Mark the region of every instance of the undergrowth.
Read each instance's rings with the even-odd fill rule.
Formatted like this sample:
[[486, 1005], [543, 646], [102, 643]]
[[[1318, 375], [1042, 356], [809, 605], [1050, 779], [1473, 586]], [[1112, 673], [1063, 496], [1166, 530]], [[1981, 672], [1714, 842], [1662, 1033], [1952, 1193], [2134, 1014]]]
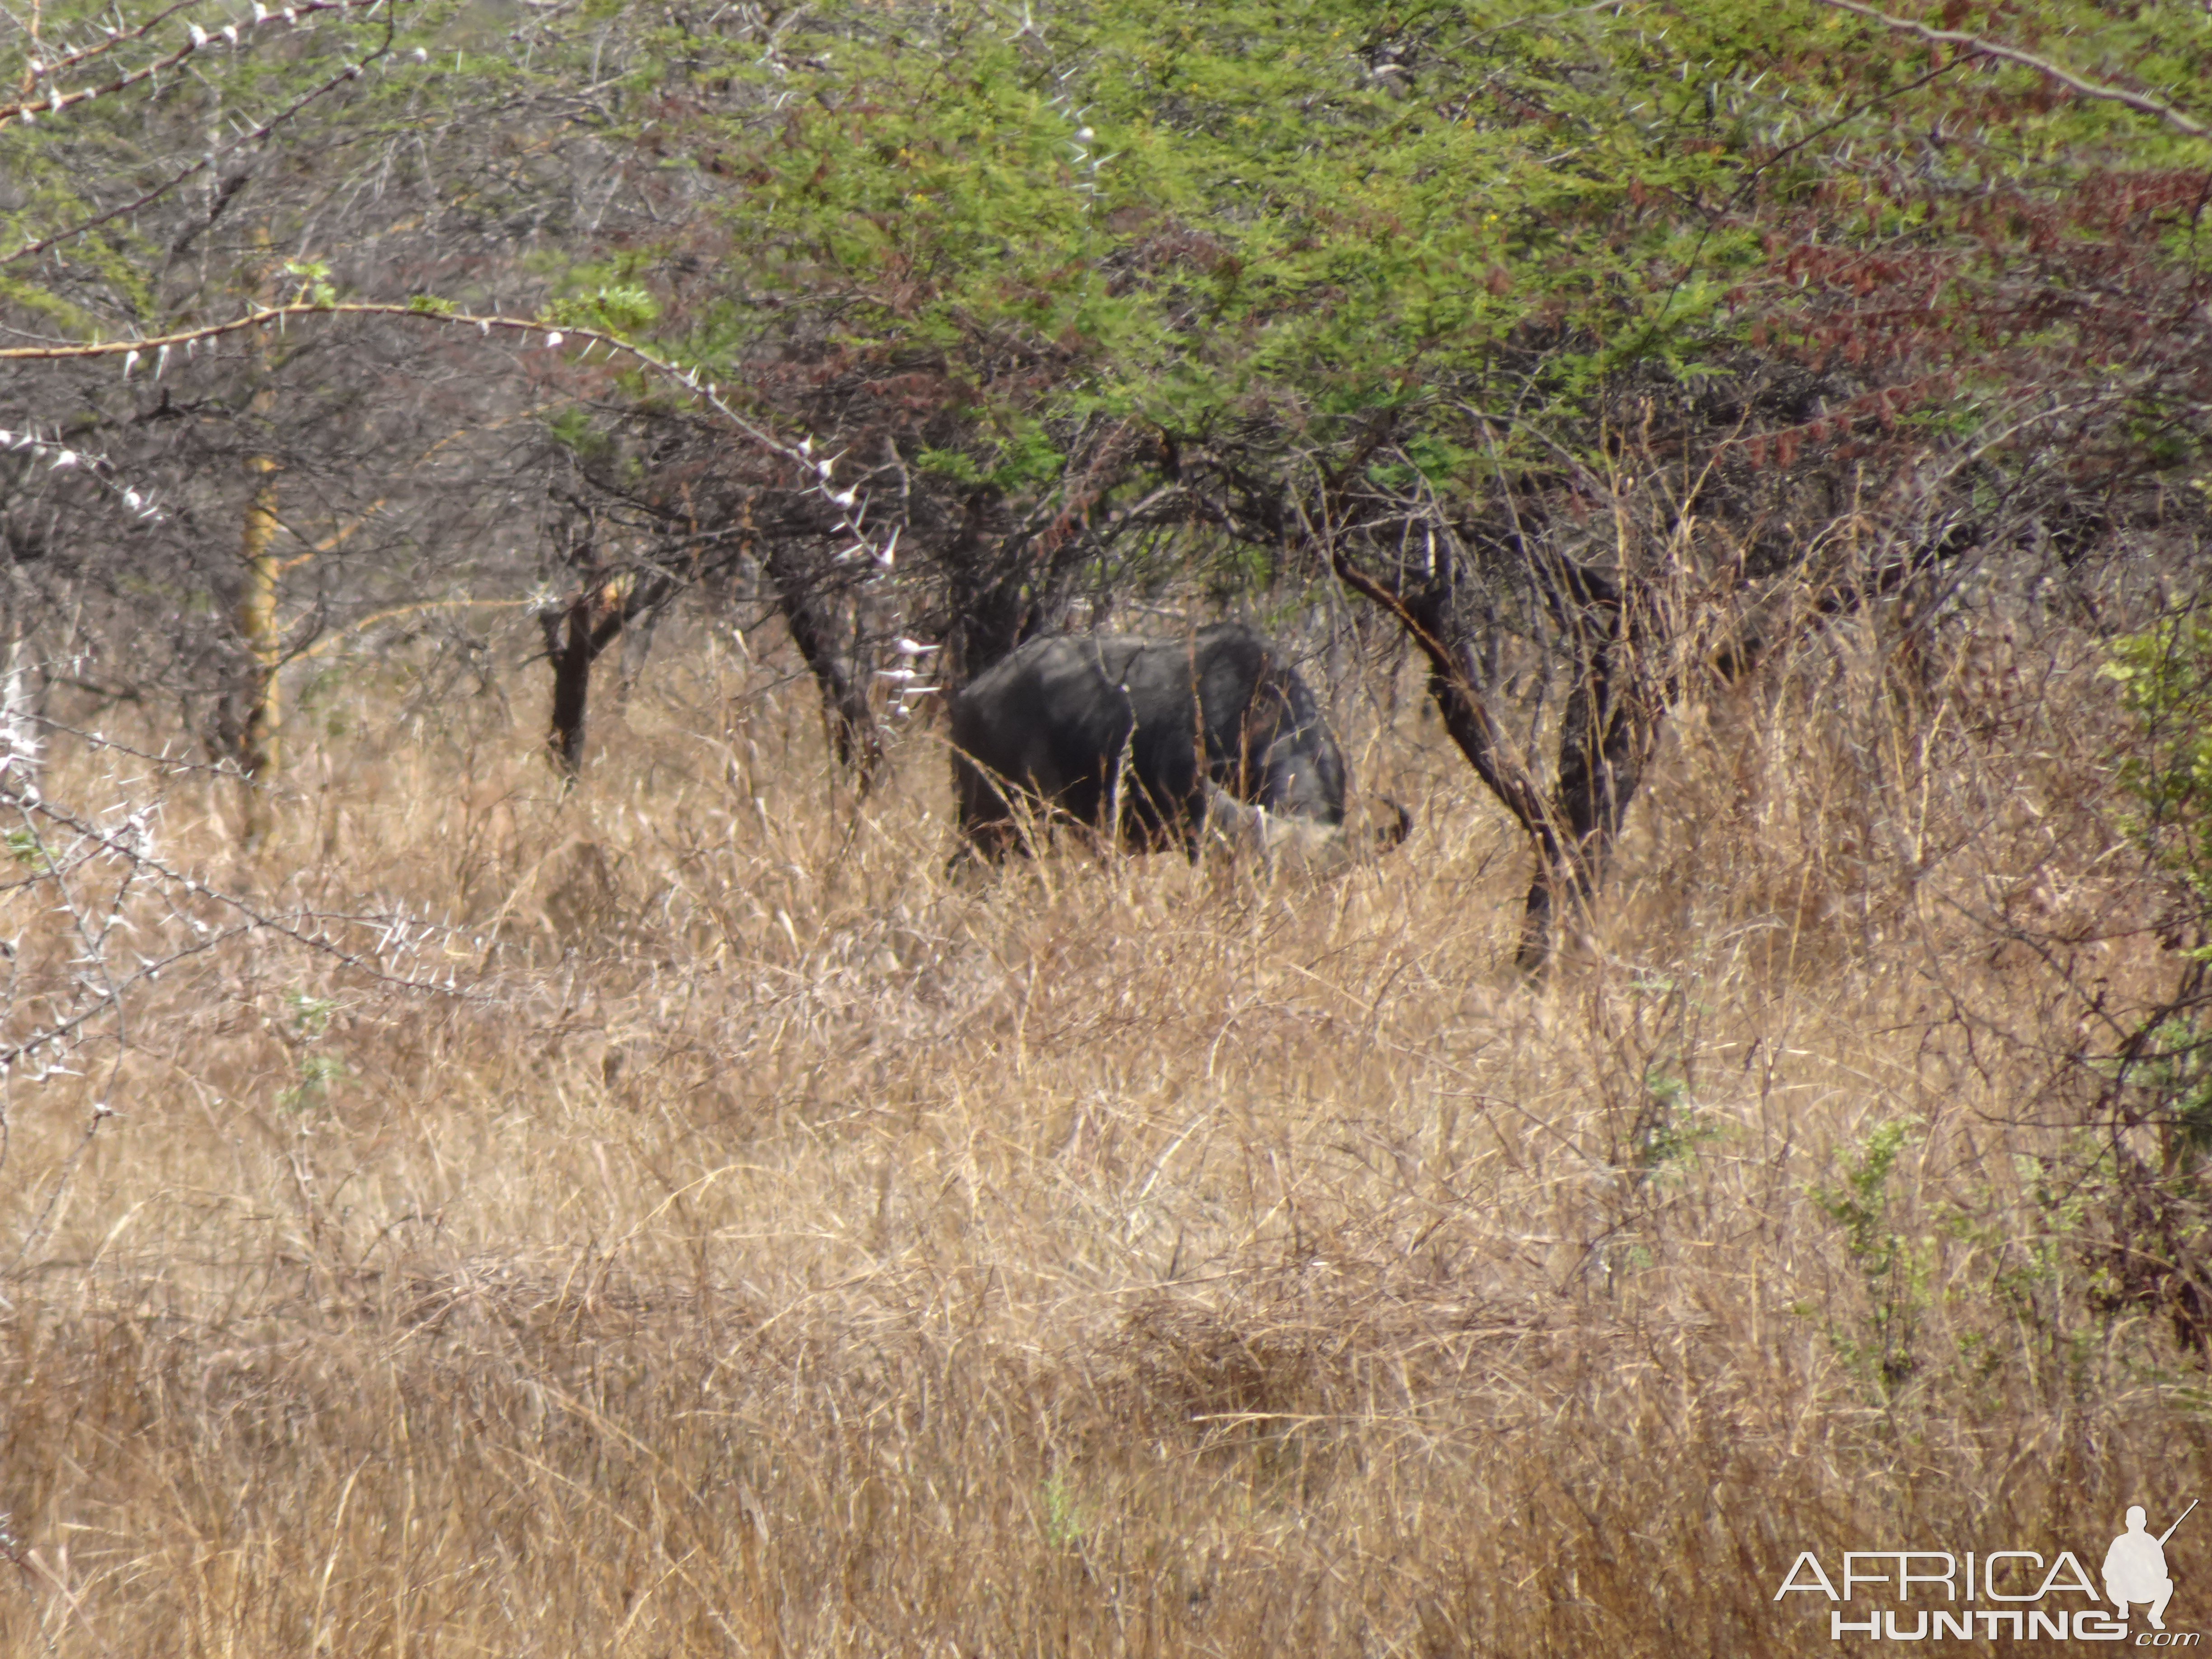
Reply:
[[[2094, 653], [2038, 645], [2034, 706], [1927, 732], [1875, 653], [1841, 628], [1796, 664], [1685, 711], [1635, 818], [1613, 901], [1534, 985], [1509, 967], [1525, 868], [1518, 844], [1410, 697], [1338, 696], [1365, 780], [1418, 803], [1409, 846], [1328, 884], [1072, 849], [988, 879], [947, 877], [944, 757], [924, 731], [867, 800], [840, 785], [791, 665], [677, 641], [566, 793], [503, 704], [404, 705], [389, 664], [329, 690], [326, 730], [299, 735], [272, 841], [236, 853], [234, 782], [195, 772], [157, 781], [165, 855], [268, 903], [422, 917], [434, 992], [380, 981], [265, 931], [180, 959], [132, 994], [127, 1045], [8, 1093], [0, 1218], [0, 1650], [183, 1656], [1111, 1652], [1737, 1655], [1826, 1641], [1825, 1601], [1774, 1594], [1801, 1550], [2100, 1545], [2130, 1502], [2172, 1515], [2204, 1468], [2198, 1356], [2142, 1299], [2099, 1291], [2109, 1231], [2079, 1105], [2102, 1018], [2158, 1003], [2174, 960], [2155, 935], [2156, 863], [2130, 860]], [[47, 793], [84, 799], [157, 771], [58, 742]], [[21, 1019], [58, 923], [9, 889]], [[2168, 1547], [2185, 1588], [2203, 1547], [2185, 1530]]]

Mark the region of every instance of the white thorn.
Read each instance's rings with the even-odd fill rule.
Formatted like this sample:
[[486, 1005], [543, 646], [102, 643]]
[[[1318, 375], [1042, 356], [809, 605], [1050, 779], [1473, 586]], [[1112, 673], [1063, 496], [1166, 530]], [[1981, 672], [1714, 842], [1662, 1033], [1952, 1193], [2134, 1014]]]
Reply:
[[139, 350], [133, 349], [127, 352], [124, 360], [123, 371], [123, 377], [128, 381], [136, 368], [140, 359]]
[[562, 332], [556, 331], [548, 332], [545, 343], [548, 348], [557, 348], [562, 345], [563, 339]]

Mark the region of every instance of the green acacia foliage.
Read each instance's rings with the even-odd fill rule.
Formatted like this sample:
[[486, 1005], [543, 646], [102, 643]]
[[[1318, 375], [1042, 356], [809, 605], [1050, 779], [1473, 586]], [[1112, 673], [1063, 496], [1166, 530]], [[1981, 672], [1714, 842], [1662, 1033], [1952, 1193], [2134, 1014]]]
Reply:
[[[1808, 0], [1607, 5], [1267, 3], [829, 3], [793, 12], [592, 6], [505, 30], [488, 13], [388, 1], [325, 10], [281, 29], [242, 6], [192, 5], [108, 43], [109, 11], [64, 4], [0, 34], [0, 86], [82, 91], [167, 61], [199, 33], [210, 46], [121, 92], [0, 130], [0, 268], [14, 307], [64, 334], [151, 325], [182, 221], [134, 202], [181, 190], [207, 217], [271, 143], [312, 159], [331, 192], [301, 191], [276, 244], [346, 272], [346, 245], [379, 227], [333, 204], [427, 178], [440, 216], [527, 221], [553, 263], [714, 253], [720, 281], [689, 283], [665, 321], [727, 367], [802, 316], [851, 349], [939, 354], [981, 400], [1121, 413], [1193, 434], [1265, 415], [1304, 434], [1380, 409], [1425, 411], [1419, 473], [1446, 483], [1495, 446], [1447, 404], [1470, 404], [1577, 446], [1597, 386], [1645, 364], [1684, 384], [1727, 371], [1741, 348], [1846, 362], [1894, 387], [1848, 419], [1972, 418], [1960, 402], [2066, 356], [2125, 368], [2121, 326], [2068, 279], [2096, 276], [2133, 299], [2203, 270], [2189, 206], [2207, 148], [2131, 110], [2069, 94], [2032, 70], [1911, 40]], [[2163, 3], [2128, 10], [2042, 0], [1984, 18], [1988, 33], [2115, 85], [2161, 94], [2206, 84], [2211, 50], [2191, 7]], [[654, 247], [634, 221], [547, 214], [561, 191], [520, 157], [484, 164], [526, 129], [552, 149], [562, 125], [626, 146], [683, 221]], [[2161, 465], [2186, 460], [2185, 397], [2147, 374], [2130, 420]], [[648, 327], [654, 303], [641, 292], [623, 316]], [[47, 61], [66, 52], [96, 53], [65, 73]]]
[[[1900, 417], [1959, 426], [2063, 368], [2111, 370], [2142, 325], [2065, 294], [2069, 269], [2178, 300], [2201, 268], [2185, 208], [2207, 149], [2119, 106], [2060, 94], [2033, 70], [1926, 46], [1818, 4], [1692, 3], [1555, 9], [1521, 5], [1206, 4], [1126, 0], [1096, 8], [826, 5], [779, 29], [771, 52], [668, 38], [663, 70], [750, 83], [755, 93], [691, 120], [696, 160], [727, 181], [717, 210], [729, 236], [729, 307], [702, 349], [730, 352], [763, 327], [762, 295], [795, 304], [848, 350], [941, 353], [978, 400], [1137, 416], [1182, 434], [1271, 422], [1289, 443], [1354, 433], [1377, 410], [1423, 429], [1409, 465], [1439, 487], [1481, 473], [1500, 441], [1542, 465], [1547, 443], [1589, 451], [1603, 387], [1650, 368], [1680, 386], [1740, 371], [1745, 349], [1851, 368], [1853, 405], [1778, 437], [1782, 457], [1852, 427], [1887, 433]], [[2123, 21], [2090, 7], [2038, 6], [1990, 27], [2132, 86], [2201, 82], [2206, 46], [2177, 6], [2146, 7]], [[2139, 375], [2128, 418], [2169, 466], [2197, 442], [2169, 364]]]
[[[0, 139], [0, 299], [19, 340], [123, 332], [246, 305], [291, 268], [319, 271], [315, 291], [416, 304], [368, 395], [353, 349], [231, 355], [232, 459], [276, 458], [287, 477], [404, 468], [539, 403], [522, 379], [558, 369], [579, 404], [546, 448], [665, 570], [752, 547], [838, 684], [830, 642], [936, 629], [956, 673], [1066, 613], [1073, 587], [1194, 576], [1229, 587], [1334, 568], [1431, 645], [1439, 679], [1486, 696], [1506, 629], [1565, 673], [1558, 802], [1472, 702], [1454, 734], [1551, 859], [1595, 881], [1574, 845], [1613, 836], [1685, 664], [1754, 659], [1768, 622], [1725, 613], [1833, 616], [2021, 544], [2063, 555], [2175, 514], [2172, 479], [2202, 459], [2212, 400], [2212, 269], [2198, 236], [2212, 154], [2189, 112], [2212, 46], [2189, 6], [2040, 0], [1935, 19], [2049, 59], [2057, 72], [1922, 38], [1816, 0], [1690, 0], [1557, 9], [1479, 0], [1384, 5], [1243, 0], [831, 0], [804, 8], [592, 3], [518, 9], [361, 0], [276, 34], [234, 0], [198, 0], [100, 52], [149, 70], [185, 37], [212, 43], [139, 83], [6, 129]], [[651, 339], [773, 427], [839, 458], [846, 510], [901, 516], [900, 562], [841, 544], [832, 493], [779, 450], [747, 449], [663, 383], [506, 353], [504, 386], [463, 365], [477, 340], [422, 336], [450, 303]], [[106, 15], [71, 0], [0, 32], [0, 81], [57, 86], [38, 54], [97, 46]], [[445, 431], [362, 431], [433, 361], [447, 377]], [[48, 405], [110, 432], [137, 422], [113, 383]], [[320, 398], [313, 422], [272, 412]]]
[[[712, 306], [689, 307], [694, 351], [836, 433], [870, 479], [926, 523], [908, 550], [950, 561], [942, 613], [972, 663], [1063, 611], [1070, 546], [1095, 552], [1106, 586], [1132, 574], [1114, 540], [1150, 513], [1153, 563], [1231, 585], [1333, 568], [1420, 641], [1448, 730], [1537, 847], [1527, 957], [1541, 957], [1557, 892], [1593, 893], [1677, 687], [1699, 660], [1748, 663], [1793, 624], [1936, 587], [1998, 549], [2028, 543], [2077, 558], [2100, 539], [2169, 520], [2172, 476], [2203, 454], [2212, 402], [2212, 289], [2196, 231], [2212, 150], [2160, 100], [2202, 84], [2207, 46], [2179, 6], [2034, 5], [1982, 20], [2008, 48], [2048, 55], [2056, 74], [1808, 0], [1536, 8], [1519, 4], [1296, 5], [1120, 0], [1098, 7], [829, 4], [721, 38], [679, 27], [660, 41], [653, 142], [706, 175], [701, 202], [721, 237]], [[1547, 764], [1494, 712], [1504, 631], [1558, 667], [1566, 689]]]
[[[353, 251], [412, 233], [403, 285], [451, 300], [490, 279], [489, 228], [527, 226], [538, 268], [629, 269], [610, 318], [687, 340], [700, 362], [736, 374], [757, 345], [805, 336], [869, 362], [927, 355], [950, 374], [944, 408], [977, 417], [960, 438], [980, 481], [1042, 488], [1062, 452], [1014, 417], [1134, 416], [1184, 439], [1267, 427], [1280, 447], [1359, 443], [1381, 411], [1408, 444], [1387, 479], [1449, 488], [1598, 447], [1607, 390], [1655, 372], [1677, 388], [1743, 375], [1745, 352], [1851, 372], [1819, 416], [1744, 434], [1760, 459], [1916, 421], [1938, 432], [2018, 417], [2022, 391], [2087, 374], [2126, 404], [2101, 427], [2157, 468], [2185, 465], [2198, 446], [2197, 385], [2168, 348], [2205, 270], [2191, 208], [2208, 147], [2134, 111], [2069, 94], [2032, 70], [1912, 40], [1808, 0], [1607, 5], [1270, 3], [828, 3], [796, 11], [592, 6], [506, 25], [482, 9], [363, 1], [276, 28], [245, 5], [191, 5], [106, 41], [111, 13], [64, 4], [0, 34], [0, 85], [85, 91], [121, 74], [147, 78], [44, 118], [0, 124], [0, 301], [62, 337], [152, 326], [182, 304], [173, 266], [242, 188], [238, 216], [357, 287], [368, 274]], [[2040, 1], [1983, 18], [1988, 33], [2115, 86], [2163, 95], [2206, 83], [2211, 49], [2190, 7]], [[565, 133], [618, 146], [662, 235], [622, 212], [586, 215], [528, 154], [559, 165]], [[96, 54], [64, 73], [48, 63], [61, 50]], [[270, 147], [300, 158], [279, 188]], [[211, 44], [157, 74], [197, 32]], [[457, 240], [477, 280], [452, 280]]]

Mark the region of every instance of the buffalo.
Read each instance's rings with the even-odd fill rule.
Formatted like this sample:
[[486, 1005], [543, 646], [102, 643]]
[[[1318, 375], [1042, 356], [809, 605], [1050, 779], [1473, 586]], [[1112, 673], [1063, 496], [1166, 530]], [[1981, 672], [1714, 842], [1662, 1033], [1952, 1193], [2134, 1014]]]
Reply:
[[[960, 830], [974, 850], [992, 861], [1030, 847], [1024, 824], [1065, 816], [1139, 851], [1180, 846], [1194, 860], [1209, 834], [1272, 857], [1286, 850], [1325, 862], [1346, 851], [1346, 764], [1310, 689], [1265, 638], [1248, 627], [1224, 623], [1175, 639], [1096, 634], [1033, 638], [952, 697], [949, 712]], [[1410, 829], [1410, 815], [1395, 806], [1395, 824], [1378, 832], [1379, 845], [1395, 847]]]

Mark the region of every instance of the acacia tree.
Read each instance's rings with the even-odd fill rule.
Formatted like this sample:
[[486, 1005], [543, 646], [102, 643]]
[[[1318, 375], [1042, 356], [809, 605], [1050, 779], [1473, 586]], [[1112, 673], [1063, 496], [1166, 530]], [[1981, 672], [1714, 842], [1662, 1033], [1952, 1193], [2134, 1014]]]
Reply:
[[[33, 628], [40, 586], [86, 637], [46, 643], [84, 688], [111, 696], [178, 695], [215, 750], [264, 785], [277, 765], [283, 669], [366, 626], [419, 628], [483, 605], [536, 604], [548, 622], [556, 759], [572, 768], [581, 744], [585, 676], [612, 627], [652, 611], [683, 586], [662, 545], [623, 530], [564, 538], [576, 483], [561, 416], [594, 397], [638, 409], [700, 408], [723, 434], [767, 450], [802, 491], [835, 494], [807, 454], [717, 402], [694, 356], [636, 347], [582, 366], [650, 323], [652, 306], [591, 257], [621, 239], [641, 152], [605, 137], [623, 100], [578, 97], [610, 31], [547, 21], [487, 41], [451, 9], [383, 0], [329, 0], [280, 12], [192, 4], [129, 21], [47, 6], [1, 41], [28, 89], [0, 126], [0, 349], [7, 355], [5, 518], [18, 558], [11, 622]], [[266, 788], [249, 798], [247, 836], [266, 831]]]
[[[1684, 677], [1745, 670], [1790, 635], [1873, 603], [1923, 628], [1994, 550], [2027, 544], [2064, 570], [2146, 517], [2198, 510], [2167, 487], [2203, 445], [2203, 262], [2191, 239], [2207, 178], [2195, 119], [2152, 92], [2205, 69], [2197, 37], [2050, 0], [1990, 51], [1907, 18], [1711, 3], [1562, 12], [1455, 3], [1389, 14], [1334, 1], [1296, 11], [1135, 0], [1079, 10], [948, 3], [548, 15], [494, 43], [458, 16], [349, 9], [350, 50], [219, 83], [216, 112], [264, 95], [232, 172], [158, 174], [144, 203], [61, 141], [101, 100], [42, 115], [32, 158], [82, 206], [14, 203], [27, 246], [106, 250], [13, 294], [56, 335], [155, 331], [283, 284], [347, 329], [218, 361], [235, 391], [217, 398], [117, 404], [119, 380], [68, 386], [121, 464], [174, 464], [166, 492], [203, 520], [251, 524], [251, 502], [324, 495], [282, 574], [325, 584], [276, 641], [252, 582], [217, 607], [232, 685], [272, 685], [269, 665], [328, 629], [407, 602], [406, 572], [440, 565], [466, 604], [538, 578], [560, 692], [555, 746], [574, 759], [590, 661], [619, 630], [707, 576], [757, 575], [821, 685], [838, 750], [866, 776], [883, 754], [875, 667], [899, 638], [941, 640], [951, 673], [971, 673], [1075, 605], [1158, 582], [1346, 581], [1423, 652], [1445, 726], [1534, 849], [1522, 959], [1543, 958], [1559, 910], [1594, 893]], [[388, 481], [434, 456], [443, 470], [411, 500], [501, 501], [503, 520], [571, 526], [467, 570], [396, 534]], [[2094, 19], [2100, 58], [2068, 69], [2044, 49]], [[155, 98], [160, 28], [134, 38], [148, 73], [106, 96]], [[180, 246], [194, 270], [131, 285], [157, 248]], [[499, 310], [497, 376], [461, 313]], [[454, 396], [423, 421], [426, 351]], [[209, 112], [172, 87], [173, 136]], [[586, 343], [637, 349], [582, 366]]]
[[[2026, 544], [2063, 568], [2149, 518], [2197, 510], [2168, 487], [2203, 442], [2203, 264], [2191, 239], [2208, 179], [2191, 118], [2148, 125], [2132, 82], [2202, 75], [2203, 48], [2143, 17], [2102, 29], [2095, 81], [2027, 51], [2076, 20], [2064, 7], [2039, 8], [2025, 46], [1995, 51], [1826, 8], [1693, 5], [1553, 13], [1445, 3], [1401, 15], [1351, 6], [1191, 8], [1158, 0], [1084, 11], [832, 8], [780, 21], [756, 71], [716, 39], [686, 38], [692, 78], [753, 75], [775, 95], [688, 107], [684, 127], [724, 239], [689, 309], [729, 360], [773, 365], [748, 385], [775, 407], [811, 410], [907, 514], [908, 544], [971, 669], [1054, 613], [1073, 560], [1125, 568], [1236, 568], [1261, 581], [1327, 569], [1385, 611], [1425, 654], [1445, 726], [1535, 850], [1521, 957], [1543, 960], [1559, 910], [1594, 893], [1684, 676], [1746, 670], [1792, 634], [1876, 603], [1916, 629], [1957, 605], [1990, 555]], [[1502, 672], [1530, 650], [1545, 697], [1511, 709]]]

